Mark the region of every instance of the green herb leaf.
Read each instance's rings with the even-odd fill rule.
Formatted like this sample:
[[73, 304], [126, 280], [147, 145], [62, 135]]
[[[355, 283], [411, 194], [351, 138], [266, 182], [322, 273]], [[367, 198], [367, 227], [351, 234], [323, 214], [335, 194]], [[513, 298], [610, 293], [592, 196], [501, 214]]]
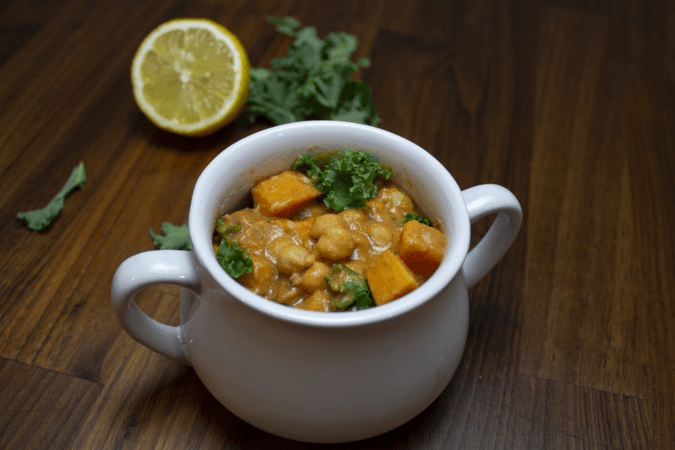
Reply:
[[242, 231], [242, 226], [238, 224], [231, 224], [229, 225], [225, 223], [221, 217], [219, 217], [216, 220], [215, 230], [219, 233], [221, 237], [226, 238], [229, 234], [233, 234], [238, 233]]
[[346, 282], [345, 286], [350, 293], [353, 299], [352, 306], [352, 310], [361, 310], [370, 308], [375, 306], [375, 303], [373, 299], [369, 289], [367, 283]]
[[375, 304], [367, 284], [367, 281], [365, 276], [343, 264], [335, 264], [326, 276], [328, 287], [336, 293], [343, 294], [342, 296], [331, 300], [330, 305], [334, 311], [343, 311], [347, 309], [356, 310], [366, 309], [375, 306]]
[[64, 206], [64, 201], [67, 195], [77, 188], [82, 188], [86, 179], [86, 175], [83, 163], [80, 163], [77, 167], [73, 169], [69, 178], [64, 186], [61, 190], [52, 200], [48, 205], [41, 209], [25, 212], [19, 212], [17, 216], [20, 220], [24, 221], [28, 228], [35, 231], [44, 231], [52, 222], [55, 218], [59, 216]]
[[365, 201], [372, 199], [377, 194], [377, 188], [374, 183], [376, 177], [381, 176], [388, 180], [392, 174], [391, 169], [387, 168], [376, 162], [373, 155], [368, 152], [357, 150], [345, 150], [344, 155], [333, 156], [328, 163], [322, 170], [310, 154], [305, 154], [296, 161], [294, 168], [308, 167], [307, 175], [315, 181], [315, 187], [327, 195], [324, 199], [325, 206], [339, 212], [353, 208], [360, 208], [365, 206]]
[[322, 171], [319, 165], [310, 153], [306, 153], [297, 159], [291, 168], [295, 169], [306, 168], [306, 174], [311, 180], [317, 181]]
[[240, 248], [236, 240], [229, 244], [227, 240], [222, 240], [218, 249], [216, 257], [217, 260], [223, 269], [233, 278], [237, 278], [246, 273], [253, 273], [253, 263], [245, 248]]
[[153, 242], [158, 248], [163, 249], [192, 250], [192, 244], [190, 238], [187, 224], [179, 226], [175, 226], [167, 222], [162, 222], [161, 230], [164, 235], [157, 235], [151, 230], [149, 230], [149, 234]]
[[315, 118], [329, 120], [343, 120], [369, 124], [375, 126], [380, 123], [369, 86], [363, 82], [350, 79], [358, 70], [370, 66], [369, 58], [361, 58], [356, 63], [351, 61], [351, 57], [358, 45], [358, 40], [355, 36], [345, 33], [331, 33], [323, 40], [319, 38], [314, 27], [304, 27], [293, 17], [268, 17], [268, 21], [274, 24], [277, 31], [296, 39], [288, 46], [288, 55], [272, 60], [270, 64], [275, 72], [260, 68], [252, 69], [247, 113], [250, 121], [255, 121], [258, 116], [265, 116], [275, 125]]
[[364, 275], [352, 269], [348, 266], [344, 264], [334, 264], [331, 269], [331, 270], [326, 276], [326, 281], [329, 288], [336, 293], [343, 293], [347, 292], [345, 285], [350, 282], [365, 283], [366, 279]]
[[430, 226], [431, 226], [431, 223], [429, 219], [415, 213], [406, 213], [404, 217], [403, 224], [412, 220], [417, 221], [425, 225]]
[[340, 102], [330, 116], [330, 120], [337, 120], [361, 123], [369, 123], [373, 126], [377, 126], [381, 121], [377, 113], [369, 86], [365, 83], [361, 81], [349, 81], [345, 86], [343, 90]]
[[301, 23], [292, 17], [278, 17], [268, 16], [267, 21], [275, 25], [277, 31], [290, 36], [293, 37], [301, 27]]

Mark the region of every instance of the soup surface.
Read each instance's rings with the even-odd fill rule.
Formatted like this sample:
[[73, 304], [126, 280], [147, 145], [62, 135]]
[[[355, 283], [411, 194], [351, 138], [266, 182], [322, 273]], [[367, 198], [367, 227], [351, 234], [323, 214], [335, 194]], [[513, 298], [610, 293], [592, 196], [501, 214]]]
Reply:
[[[445, 235], [424, 218], [411, 197], [400, 187], [388, 180], [391, 171], [376, 163], [371, 154], [349, 150], [347, 156], [378, 165], [365, 176], [359, 167], [344, 167], [342, 172], [330, 168], [346, 163], [344, 155], [335, 155], [329, 160], [312, 161], [310, 155], [304, 156], [307, 165], [299, 159], [294, 168], [263, 180], [252, 189], [253, 206], [218, 217], [214, 232], [214, 250], [223, 268], [251, 291], [270, 300], [298, 308], [325, 312], [363, 309], [387, 303], [409, 293], [429, 278], [440, 264], [447, 244]], [[336, 188], [337, 178], [345, 182]]]

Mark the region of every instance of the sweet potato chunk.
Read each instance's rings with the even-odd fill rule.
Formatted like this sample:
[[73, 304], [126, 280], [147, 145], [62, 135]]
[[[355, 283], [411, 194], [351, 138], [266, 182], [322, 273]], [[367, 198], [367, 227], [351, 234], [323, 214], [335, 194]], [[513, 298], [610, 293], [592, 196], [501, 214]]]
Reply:
[[423, 224], [417, 221], [410, 221], [404, 224], [399, 241], [399, 255], [402, 260], [413, 272], [428, 278], [436, 271], [442, 261], [446, 246], [446, 238], [444, 234], [438, 230]]
[[418, 284], [410, 270], [398, 256], [387, 250], [377, 257], [367, 272], [367, 279], [370, 290], [374, 300], [377, 305], [381, 305], [398, 298], [410, 292], [418, 287]]
[[254, 205], [261, 213], [274, 217], [286, 217], [306, 204], [313, 199], [323, 194], [314, 187], [310, 179], [303, 174], [297, 171], [290, 170], [271, 177], [261, 182], [252, 188], [251, 192], [254, 200]]

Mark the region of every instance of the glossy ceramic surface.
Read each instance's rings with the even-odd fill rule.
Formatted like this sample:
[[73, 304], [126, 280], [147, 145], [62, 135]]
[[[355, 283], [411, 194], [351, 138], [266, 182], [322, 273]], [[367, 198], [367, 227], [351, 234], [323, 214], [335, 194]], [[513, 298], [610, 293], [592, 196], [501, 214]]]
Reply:
[[[481, 185], [462, 192], [445, 168], [424, 150], [405, 139], [376, 128], [348, 123], [315, 121], [275, 127], [245, 138], [220, 153], [202, 173], [194, 190], [188, 225], [194, 248], [192, 252], [163, 250], [143, 253], [129, 258], [117, 269], [112, 288], [113, 305], [121, 324], [130, 335], [155, 351], [193, 366], [206, 387], [230, 411], [257, 427], [288, 438], [313, 442], [344, 442], [377, 435], [406, 422], [427, 407], [447, 385], [461, 359], [468, 328], [468, 289], [493, 267], [508, 249], [517, 233], [522, 215], [519, 203], [509, 191], [496, 185]], [[257, 297], [228, 276], [219, 266], [212, 251], [211, 236], [216, 215], [243, 206], [255, 182], [289, 167], [297, 156], [310, 149], [315, 152], [342, 150], [353, 147], [371, 152], [393, 168], [396, 182], [409, 191], [425, 214], [437, 219], [451, 239], [443, 262], [435, 274], [419, 288], [394, 302], [364, 311], [340, 313], [321, 313], [297, 310]], [[131, 297], [141, 288], [159, 283], [174, 283], [185, 287], [181, 302], [181, 324], [173, 328], [153, 321], [135, 306]], [[476, 247], [469, 253], [470, 223], [490, 213], [498, 213], [492, 228]]]

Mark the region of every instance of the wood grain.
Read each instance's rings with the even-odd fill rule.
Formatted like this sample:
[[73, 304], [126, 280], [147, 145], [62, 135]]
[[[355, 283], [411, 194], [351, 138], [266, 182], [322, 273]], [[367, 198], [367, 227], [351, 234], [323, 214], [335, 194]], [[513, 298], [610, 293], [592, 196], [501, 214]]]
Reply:
[[[400, 428], [372, 439], [329, 448], [383, 449], [502, 448], [667, 449], [675, 439], [675, 208], [675, 4], [666, 0], [532, 0], [315, 2], [304, 0], [94, 2], [85, 0], [33, 1], [9, 0], [0, 4], [0, 271], [0, 447], [6, 449], [192, 448], [196, 449], [325, 448], [274, 437], [240, 421], [211, 396], [192, 369], [158, 355], [132, 340], [120, 327], [109, 304], [113, 271], [127, 257], [154, 247], [146, 232], [164, 222], [185, 223], [194, 184], [203, 168], [226, 146], [270, 125], [263, 120], [250, 124], [243, 115], [212, 137], [185, 139], [156, 129], [135, 106], [128, 70], [139, 42], [158, 24], [175, 17], [206, 17], [224, 24], [241, 39], [255, 67], [269, 67], [270, 59], [283, 55], [290, 40], [265, 23], [266, 15], [292, 15], [322, 34], [345, 30], [361, 40], [355, 57], [369, 56], [373, 64], [360, 75], [371, 86], [384, 129], [414, 141], [442, 161], [462, 188], [485, 183], [502, 184], [520, 199], [526, 216], [519, 237], [502, 261], [472, 289], [469, 336], [462, 362], [448, 387], [427, 410]], [[30, 232], [16, 218], [17, 212], [45, 206], [81, 160], [88, 170], [85, 187], [69, 196], [62, 214], [45, 233]], [[179, 288], [163, 285], [143, 291], [136, 300], [145, 312], [166, 324], [179, 323]], [[472, 243], [478, 242], [491, 223], [487, 218], [473, 225]]]

